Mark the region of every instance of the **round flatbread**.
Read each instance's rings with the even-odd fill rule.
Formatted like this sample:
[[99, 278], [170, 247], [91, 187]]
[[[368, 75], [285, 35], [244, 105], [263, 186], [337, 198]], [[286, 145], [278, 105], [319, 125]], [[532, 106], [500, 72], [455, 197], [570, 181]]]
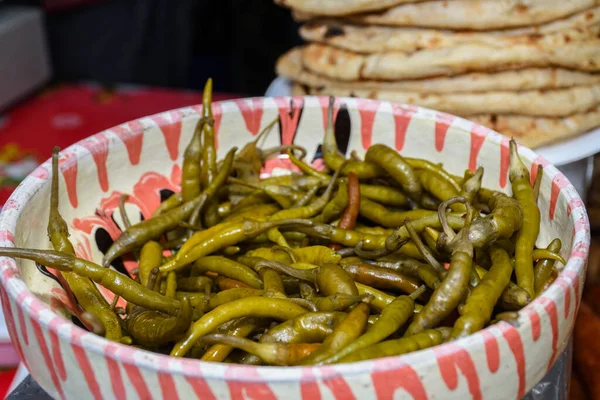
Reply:
[[[450, 0], [433, 0], [411, 4], [401, 4], [380, 12], [356, 15], [347, 18], [352, 21], [363, 24], [451, 29], [481, 30], [502, 29], [542, 24], [564, 18], [600, 5], [600, 0]], [[295, 10], [293, 15], [296, 20], [303, 21], [318, 18], [319, 14], [314, 14], [299, 10]]]
[[600, 83], [600, 74], [594, 74], [558, 68], [529, 68], [488, 73], [470, 73], [456, 76], [398, 81], [384, 81], [368, 80], [347, 82], [336, 80], [321, 76], [303, 68], [301, 48], [294, 48], [280, 57], [275, 65], [277, 74], [310, 87], [324, 89], [332, 88], [367, 90], [385, 90], [426, 93], [451, 93], [497, 91], [514, 91], [544, 89], [554, 89], [590, 85]]
[[548, 45], [541, 43], [516, 45], [508, 47], [497, 47], [478, 43], [461, 45], [450, 48], [424, 50], [411, 53], [395, 52], [380, 53], [364, 55], [320, 44], [312, 43], [303, 48], [302, 60], [304, 67], [316, 73], [333, 79], [346, 81], [371, 80], [399, 80], [456, 75], [468, 72], [483, 72], [532, 67], [559, 67], [591, 72], [600, 71], [600, 39], [566, 43], [560, 46]]
[[335, 20], [309, 22], [302, 26], [299, 31], [302, 38], [310, 42], [317, 42], [359, 53], [379, 53], [393, 51], [411, 53], [416, 51], [430, 49], [449, 48], [465, 44], [478, 43], [495, 47], [536, 44], [536, 43], [559, 46], [572, 41], [590, 40], [600, 35], [600, 6], [591, 10], [568, 18], [569, 21], [554, 22], [529, 29], [514, 29], [479, 32], [471, 32], [418, 28], [375, 26], [350, 24]]
[[376, 11], [386, 9], [404, 3], [418, 2], [422, 0], [275, 0], [276, 4], [294, 9], [303, 12], [328, 16], [339, 16], [371, 11]]
[[551, 118], [533, 117], [517, 115], [481, 115], [463, 116], [465, 118], [490, 128], [509, 137], [513, 137], [521, 144], [531, 148], [534, 148], [562, 141], [579, 135], [589, 131], [594, 128], [600, 126], [600, 107], [587, 112], [577, 114], [563, 118]]
[[503, 91], [472, 93], [454, 93], [434, 94], [388, 90], [367, 90], [330, 87], [323, 89], [309, 88], [308, 93], [314, 95], [331, 95], [341, 97], [355, 97], [377, 99], [395, 103], [412, 104], [457, 115], [489, 114], [516, 114], [534, 116], [557, 117], [564, 117], [574, 114], [588, 111], [600, 105], [600, 84], [553, 90], [539, 90], [514, 92], [508, 91]]
[[[513, 115], [482, 114], [478, 115], [459, 115], [462, 117], [510, 137], [514, 137], [519, 143], [530, 148], [535, 148], [565, 140], [582, 134], [600, 126], [600, 107], [584, 113], [575, 114], [568, 117], [560, 118], [526, 116], [513, 114]], [[292, 89], [293, 95], [307, 95], [306, 87], [294, 82]]]

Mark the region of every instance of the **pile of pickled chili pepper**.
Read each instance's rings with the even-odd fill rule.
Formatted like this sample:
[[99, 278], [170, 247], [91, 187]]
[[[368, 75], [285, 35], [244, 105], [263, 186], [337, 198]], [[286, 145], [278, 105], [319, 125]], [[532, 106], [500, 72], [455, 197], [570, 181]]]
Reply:
[[[557, 238], [541, 249], [535, 247], [541, 222], [536, 200], [543, 171], [539, 170], [533, 186], [513, 140], [510, 144], [510, 179], [513, 196], [481, 187], [483, 168], [456, 177], [431, 161], [405, 157], [381, 143], [369, 147], [363, 159], [354, 153], [346, 160], [337, 149], [333, 125], [333, 98], [330, 102], [323, 147], [325, 170], [317, 170], [303, 160], [306, 151], [296, 145], [273, 149], [260, 149], [258, 142], [278, 121], [269, 124], [257, 139], [239, 150], [233, 147], [222, 161], [216, 158], [211, 104], [211, 80], [205, 88], [203, 114], [184, 153], [181, 190], [162, 202], [152, 217], [132, 225], [126, 216], [123, 196], [120, 209], [126, 228], [106, 253], [102, 266], [76, 257], [67, 226], [58, 211], [58, 148], [53, 153], [51, 202], [48, 232], [54, 250], [0, 248], [0, 255], [28, 259], [58, 271], [62, 284], [80, 309], [80, 320], [89, 330], [117, 342], [175, 356], [253, 365], [317, 365], [350, 362], [403, 354], [463, 337], [501, 320], [514, 320], [519, 310], [546, 289], [559, 274], [561, 241]], [[303, 172], [261, 179], [259, 175], [266, 158], [283, 153]], [[111, 262], [128, 254], [140, 262], [131, 277], [110, 268]], [[110, 305], [97, 289], [96, 283], [115, 293], [115, 300]], [[119, 296], [127, 302], [126, 308], [115, 307]]]

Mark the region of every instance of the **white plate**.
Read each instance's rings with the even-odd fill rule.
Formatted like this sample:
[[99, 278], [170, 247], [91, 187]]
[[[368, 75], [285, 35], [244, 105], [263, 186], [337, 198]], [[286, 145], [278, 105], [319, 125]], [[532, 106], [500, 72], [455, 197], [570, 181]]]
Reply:
[[[534, 151], [556, 166], [561, 166], [581, 160], [600, 152], [600, 127], [576, 137], [559, 143], [536, 148]], [[291, 86], [291, 82], [288, 78], [277, 77], [270, 85], [266, 92], [266, 96], [290, 96], [292, 91]]]

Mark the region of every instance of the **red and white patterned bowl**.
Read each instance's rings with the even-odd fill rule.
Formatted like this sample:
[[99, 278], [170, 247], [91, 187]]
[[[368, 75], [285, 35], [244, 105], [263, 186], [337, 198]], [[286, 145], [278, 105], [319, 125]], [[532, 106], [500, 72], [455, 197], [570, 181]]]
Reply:
[[[589, 225], [583, 202], [564, 176], [531, 151], [521, 147], [521, 156], [534, 174], [538, 163], [545, 166], [540, 196], [541, 232], [537, 245], [545, 246], [554, 236], [563, 240], [562, 255], [569, 261], [556, 281], [542, 296], [523, 309], [516, 324], [499, 323], [472, 336], [409, 355], [335, 366], [296, 368], [242, 366], [168, 357], [118, 344], [84, 331], [65, 318], [67, 301], [61, 288], [52, 278], [39, 273], [33, 263], [4, 258], [0, 262], [2, 304], [14, 346], [37, 382], [54, 398], [254, 398], [269, 399], [368, 398], [461, 399], [470, 398], [520, 398], [543, 377], [567, 343], [578, 308], [584, 280], [589, 243]], [[122, 225], [117, 206], [120, 193], [129, 193], [128, 214], [148, 216], [160, 201], [161, 190], [178, 190], [182, 155], [202, 109], [198, 105], [143, 118], [103, 131], [64, 150], [60, 161], [61, 211], [69, 223], [78, 256], [98, 261]], [[450, 115], [417, 107], [353, 98], [337, 99], [337, 138], [348, 153], [353, 149], [361, 153], [373, 143], [386, 143], [404, 154], [441, 162], [453, 173], [460, 174], [467, 168], [485, 167], [484, 186], [508, 192], [508, 139], [488, 129]], [[242, 146], [279, 115], [281, 132], [269, 135], [265, 146], [294, 143], [306, 146], [313, 161], [325, 129], [328, 98], [313, 97], [244, 99], [213, 104], [219, 157], [233, 146]], [[48, 212], [50, 163], [44, 163], [23, 182], [8, 201], [0, 217], [0, 246], [49, 247], [45, 230]], [[284, 158], [271, 161], [264, 172], [278, 173], [290, 167]], [[130, 269], [135, 266], [127, 260], [122, 267]]]

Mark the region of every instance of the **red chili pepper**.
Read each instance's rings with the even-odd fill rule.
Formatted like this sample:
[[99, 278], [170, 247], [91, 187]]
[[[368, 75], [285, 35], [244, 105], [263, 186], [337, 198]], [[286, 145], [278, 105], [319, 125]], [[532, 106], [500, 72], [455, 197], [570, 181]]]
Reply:
[[[348, 199], [348, 204], [339, 222], [338, 227], [343, 229], [352, 230], [354, 229], [359, 214], [360, 204], [360, 186], [358, 178], [355, 173], [352, 172], [347, 175]], [[330, 249], [338, 250], [342, 247], [338, 244], [331, 244]]]

